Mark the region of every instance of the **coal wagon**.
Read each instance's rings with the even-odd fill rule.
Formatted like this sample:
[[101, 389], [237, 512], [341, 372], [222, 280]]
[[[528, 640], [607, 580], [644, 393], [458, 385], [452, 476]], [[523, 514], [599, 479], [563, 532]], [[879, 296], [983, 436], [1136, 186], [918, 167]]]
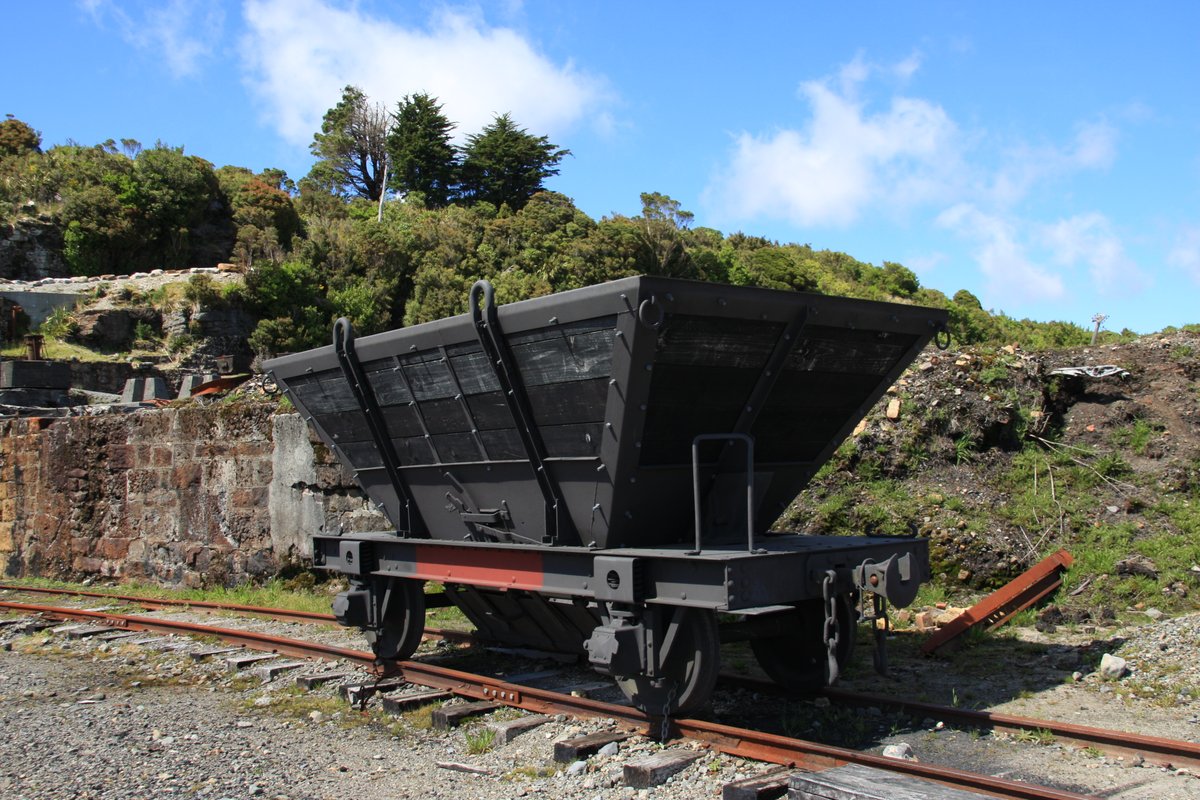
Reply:
[[497, 307], [491, 285], [481, 280], [471, 290], [468, 314], [357, 339], [346, 319], [335, 323], [333, 345], [269, 361], [266, 368], [323, 441], [389, 519], [394, 529], [370, 533], [321, 532], [313, 536], [314, 565], [346, 576], [351, 586], [333, 602], [338, 621], [364, 630], [381, 662], [411, 657], [425, 627], [425, 582], [437, 582], [484, 639], [521, 647], [577, 653], [600, 672], [613, 676], [633, 703], [654, 714], [692, 710], [706, 702], [716, 679], [722, 642], [747, 641], [767, 674], [792, 688], [834, 681], [851, 651], [859, 618], [884, 618], [884, 603], [905, 606], [928, 575], [927, 542], [919, 538], [833, 537], [768, 530], [858, 422], [930, 340], [945, 330], [945, 312], [922, 307], [651, 277], [635, 277]]

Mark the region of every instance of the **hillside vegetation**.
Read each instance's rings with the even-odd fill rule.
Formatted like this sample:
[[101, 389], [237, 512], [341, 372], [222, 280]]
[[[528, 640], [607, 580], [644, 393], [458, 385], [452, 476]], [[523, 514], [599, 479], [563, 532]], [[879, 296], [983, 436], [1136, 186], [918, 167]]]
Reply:
[[[23, 226], [41, 226], [69, 275], [127, 274], [150, 269], [237, 264], [245, 273], [245, 286], [220, 300], [251, 312], [258, 320], [249, 343], [262, 356], [324, 344], [333, 318], [348, 315], [360, 332], [368, 333], [463, 312], [469, 287], [478, 277], [492, 280], [502, 303], [641, 273], [938, 306], [950, 311], [952, 334], [960, 344], [1018, 344], [1031, 350], [1085, 344], [1092, 333], [1071, 323], [1019, 320], [987, 311], [969, 291], [946, 293], [923, 285], [902, 263], [867, 264], [843, 253], [692, 226], [693, 216], [669, 196], [652, 192], [641, 194], [642, 214], [592, 219], [561, 194], [542, 190], [565, 151], [519, 128], [504, 114], [459, 152], [441, 150], [443, 178], [420, 183], [429, 170], [410, 169], [389, 181], [404, 197], [379, 204], [382, 181], [352, 168], [382, 157], [378, 138], [361, 144], [363, 159], [355, 159], [357, 142], [340, 133], [354, 114], [381, 113], [348, 88], [342, 103], [330, 110], [312, 148], [321, 158], [310, 174], [296, 183], [280, 170], [220, 166], [161, 143], [146, 149], [133, 139], [87, 146], [72, 143], [41, 150], [40, 136], [27, 124], [11, 118], [0, 123], [0, 243]], [[421, 142], [395, 139], [394, 163], [411, 165]], [[395, 120], [408, 112], [437, 113], [421, 95], [400, 105]], [[1127, 333], [1102, 332], [1104, 343], [1130, 339]], [[507, 167], [523, 180], [497, 181]]]
[[[469, 286], [480, 277], [492, 280], [502, 303], [641, 273], [928, 305], [949, 309], [955, 350], [926, 355], [890, 391], [900, 408], [891, 416], [882, 404], [843, 446], [779, 525], [823, 533], [929, 536], [938, 578], [932, 593], [978, 593], [1000, 585], [1049, 552], [1065, 546], [1077, 559], [1061, 598], [1080, 620], [1130, 607], [1195, 608], [1200, 591], [1200, 328], [1193, 326], [1146, 337], [1103, 331], [1093, 346], [1090, 331], [1070, 323], [1020, 320], [985, 310], [973, 294], [928, 288], [902, 263], [867, 264], [841, 252], [699, 227], [677, 201], [660, 193], [642, 193], [640, 215], [590, 218], [566, 196], [543, 189], [566, 151], [522, 130], [505, 114], [456, 152], [431, 97], [405, 98], [390, 118], [349, 88], [313, 139], [318, 165], [297, 183], [280, 171], [220, 166], [161, 144], [147, 149], [132, 141], [41, 148], [40, 136], [19, 119], [0, 122], [0, 242], [31, 224], [49, 232], [67, 274], [94, 275], [233, 262], [242, 279], [218, 282], [205, 275], [146, 293], [123, 287], [98, 287], [75, 310], [55, 314], [41, 326], [48, 339], [70, 344], [70, 355], [85, 358], [95, 313], [128, 310], [131, 335], [124, 348], [185, 358], [216, 327], [238, 321], [253, 352], [265, 355], [323, 345], [335, 317], [348, 315], [363, 334], [464, 312]], [[1052, 376], [1056, 366], [1115, 364], [1129, 373], [1124, 379]], [[364, 113], [391, 130], [359, 142], [347, 133]], [[387, 147], [398, 175], [387, 182], [400, 198], [378, 202], [385, 188], [378, 170]], [[494, 180], [509, 165], [522, 180]], [[420, 158], [440, 158], [437, 171], [426, 169]]]
[[[1012, 346], [941, 352], [928, 351], [889, 392], [894, 419], [888, 415], [888, 403], [879, 404], [797, 500], [779, 526], [816, 533], [917, 535], [930, 538], [935, 584], [927, 599], [980, 593], [999, 587], [1048, 554], [1065, 547], [1076, 559], [1056, 600], [1072, 621], [1087, 621], [1133, 609], [1157, 608], [1167, 612], [1195, 609], [1200, 595], [1200, 332], [1179, 331], [1115, 345], [1030, 352]], [[1052, 374], [1060, 367], [1112, 365], [1122, 371], [1107, 377]]]

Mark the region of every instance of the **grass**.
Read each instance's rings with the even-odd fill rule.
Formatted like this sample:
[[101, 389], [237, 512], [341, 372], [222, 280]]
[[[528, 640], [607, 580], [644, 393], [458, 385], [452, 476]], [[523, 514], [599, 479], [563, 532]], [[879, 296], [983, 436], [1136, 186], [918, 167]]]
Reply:
[[261, 585], [243, 584], [232, 587], [219, 587], [204, 589], [171, 589], [146, 583], [133, 582], [116, 587], [82, 587], [77, 583], [41, 578], [6, 578], [5, 583], [36, 588], [79, 589], [105, 594], [142, 596], [149, 598], [188, 600], [269, 607], [324, 613], [329, 613], [331, 594], [315, 588], [307, 590], [294, 588], [299, 581], [274, 578]]
[[436, 703], [430, 703], [405, 711], [400, 715], [403, 722], [410, 728], [416, 730], [430, 730], [433, 726], [432, 712], [440, 705]]
[[1042, 746], [1048, 746], [1055, 743], [1056, 739], [1054, 735], [1048, 730], [1039, 728], [1031, 730], [1027, 729], [1022, 729], [1013, 734], [1013, 739], [1019, 742], [1036, 744]]
[[1157, 438], [1165, 428], [1161, 423], [1153, 423], [1143, 418], [1138, 418], [1130, 425], [1118, 429], [1112, 432], [1110, 439], [1114, 446], [1131, 449], [1136, 455], [1143, 455], [1151, 441]]
[[934, 606], [940, 602], [947, 602], [949, 597], [948, 593], [944, 585], [934, 583], [925, 583], [918, 590], [917, 596], [912, 606], [918, 608], [925, 606]]
[[473, 624], [455, 607], [448, 607], [428, 610], [426, 619], [427, 625], [451, 630], [464, 631], [474, 630]]
[[480, 725], [466, 731], [464, 735], [468, 753], [474, 755], [478, 755], [489, 751], [494, 747], [496, 734], [495, 730], [485, 725]]
[[955, 464], [962, 464], [971, 460], [974, 456], [976, 445], [975, 439], [969, 434], [965, 434], [954, 439], [955, 459]]
[[559, 770], [558, 766], [553, 764], [544, 764], [542, 765], [520, 765], [515, 767], [501, 776], [501, 780], [507, 781], [530, 780], [542, 779], [552, 777], [557, 774]]
[[[157, 354], [158, 351], [148, 351], [138, 350], [126, 352], [105, 353], [72, 343], [46, 338], [42, 347], [43, 358], [51, 360], [68, 360], [75, 359], [92, 362], [122, 362], [144, 356]], [[0, 348], [0, 356], [12, 359], [23, 358], [27, 352], [24, 344], [16, 343]]]
[[990, 386], [1003, 380], [1007, 379], [1009, 374], [1006, 366], [1002, 364], [996, 364], [980, 371], [978, 379], [980, 383]]
[[[343, 729], [360, 726], [372, 722], [370, 715], [353, 712], [343, 699], [311, 692], [293, 686], [265, 695], [260, 695], [244, 699], [241, 704], [243, 710], [253, 712], [268, 712], [298, 719], [308, 719], [313, 712], [320, 712], [323, 718], [334, 722]], [[266, 706], [259, 706], [254, 703], [263, 696], [269, 696], [272, 702]]]

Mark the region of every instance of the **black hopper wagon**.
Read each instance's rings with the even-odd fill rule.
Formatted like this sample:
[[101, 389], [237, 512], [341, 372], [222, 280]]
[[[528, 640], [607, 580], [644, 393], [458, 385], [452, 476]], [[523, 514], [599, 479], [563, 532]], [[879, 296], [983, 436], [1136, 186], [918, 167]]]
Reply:
[[265, 365], [293, 403], [390, 520], [394, 530], [366, 533], [326, 532], [313, 536], [314, 565], [345, 575], [351, 586], [333, 601], [339, 622], [364, 629], [380, 661], [407, 659], [417, 647], [425, 623], [424, 583], [437, 582], [485, 640], [519, 647], [584, 654], [596, 670], [614, 677], [633, 704], [655, 715], [693, 710], [706, 702], [716, 681], [722, 642], [746, 640], [770, 677], [793, 688], [812, 688], [835, 680], [852, 649], [860, 618], [886, 625], [885, 603], [907, 606], [929, 573], [927, 542], [917, 538], [817, 536], [768, 530], [856, 424], [931, 339], [945, 332], [946, 313], [930, 308], [649, 277], [634, 277], [498, 307], [488, 282], [474, 284], [467, 314], [357, 339], [346, 319], [335, 323], [333, 345], [276, 359]]

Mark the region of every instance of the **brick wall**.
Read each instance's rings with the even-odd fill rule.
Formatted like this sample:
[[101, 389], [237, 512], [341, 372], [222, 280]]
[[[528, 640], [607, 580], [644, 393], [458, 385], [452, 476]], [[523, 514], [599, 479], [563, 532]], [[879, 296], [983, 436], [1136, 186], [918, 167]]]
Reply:
[[94, 575], [144, 579], [165, 584], [194, 586], [234, 583], [268, 577], [293, 564], [302, 564], [310, 554], [308, 537], [316, 531], [387, 529], [386, 521], [366, 505], [360, 492], [295, 414], [275, 414], [273, 405], [217, 405], [50, 419], [25, 418], [0, 420], [0, 563], [8, 575], [78, 578]]

